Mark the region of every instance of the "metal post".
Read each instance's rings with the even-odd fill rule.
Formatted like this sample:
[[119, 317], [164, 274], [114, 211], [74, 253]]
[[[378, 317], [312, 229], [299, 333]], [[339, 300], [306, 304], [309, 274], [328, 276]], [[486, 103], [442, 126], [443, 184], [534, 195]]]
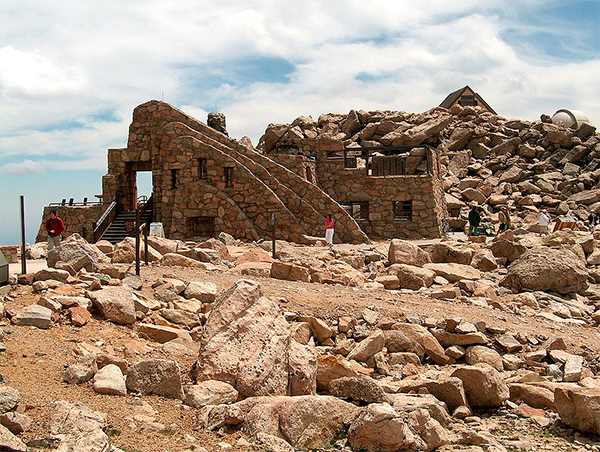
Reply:
[[135, 233], [135, 247], [136, 275], [140, 277], [140, 249], [139, 251], [140, 241], [139, 222], [140, 218], [139, 211], [136, 207], [135, 229], [134, 227]]
[[144, 232], [144, 243], [145, 259], [145, 263], [147, 267], [149, 265], [148, 250], [148, 233], [149, 227], [148, 223], [145, 223], [143, 228]]
[[272, 213], [271, 217], [272, 233], [272, 257], [275, 258], [276, 256], [276, 237], [275, 239], [276, 231], [276, 220], [275, 213]]
[[20, 202], [21, 224], [21, 273], [26, 275], [27, 271], [26, 262], [25, 246], [26, 234], [25, 230], [26, 226], [25, 225], [24, 202], [24, 196], [20, 194]]

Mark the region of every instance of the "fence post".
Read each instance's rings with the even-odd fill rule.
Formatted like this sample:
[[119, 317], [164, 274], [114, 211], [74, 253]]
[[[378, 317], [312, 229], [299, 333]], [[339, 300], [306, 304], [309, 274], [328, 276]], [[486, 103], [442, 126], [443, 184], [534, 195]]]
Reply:
[[135, 247], [136, 275], [140, 277], [140, 249], [139, 251], [140, 243], [139, 221], [140, 219], [139, 211], [136, 207], [135, 228]]
[[275, 239], [276, 231], [276, 220], [275, 213], [272, 213], [271, 217], [272, 233], [272, 257], [275, 258], [276, 256], [276, 237]]
[[22, 274], [26, 274], [27, 272], [26, 260], [25, 249], [25, 242], [26, 238], [25, 225], [24, 202], [24, 195], [20, 195], [20, 202], [21, 224], [21, 270]]

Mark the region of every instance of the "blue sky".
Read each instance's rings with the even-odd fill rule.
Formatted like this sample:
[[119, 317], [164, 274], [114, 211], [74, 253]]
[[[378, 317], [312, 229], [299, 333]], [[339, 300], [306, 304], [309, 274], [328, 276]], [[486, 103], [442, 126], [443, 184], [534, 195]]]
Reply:
[[346, 113], [351, 109], [384, 109], [420, 112], [438, 105], [448, 93], [469, 84], [502, 116], [533, 120], [562, 108], [582, 109], [594, 124], [600, 127], [600, 0], [500, 0], [404, 0], [338, 1], [258, 0], [254, 1], [156, 0], [87, 0], [2, 0], [0, 8], [0, 244], [20, 243], [19, 195], [25, 195], [27, 242], [33, 242], [41, 220], [43, 205], [73, 197], [79, 201], [101, 193], [101, 176], [107, 172], [107, 148], [124, 147], [134, 107], [151, 99], [163, 99], [205, 123], [207, 112], [217, 110], [225, 114], [230, 137], [249, 136], [255, 145], [269, 123], [289, 122], [301, 115], [317, 116], [330, 112]]

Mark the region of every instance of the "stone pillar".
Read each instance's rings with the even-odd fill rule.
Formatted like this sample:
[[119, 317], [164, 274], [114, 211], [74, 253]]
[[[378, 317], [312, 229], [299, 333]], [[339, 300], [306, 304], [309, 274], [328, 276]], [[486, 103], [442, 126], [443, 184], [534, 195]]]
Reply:
[[207, 125], [210, 127], [222, 133], [227, 136], [228, 136], [226, 129], [226, 118], [224, 114], [220, 113], [210, 112], [209, 114], [208, 112]]

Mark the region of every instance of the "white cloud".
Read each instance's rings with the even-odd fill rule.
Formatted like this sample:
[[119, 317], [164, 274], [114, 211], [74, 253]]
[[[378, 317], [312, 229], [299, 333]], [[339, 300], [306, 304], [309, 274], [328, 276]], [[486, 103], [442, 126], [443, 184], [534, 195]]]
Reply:
[[45, 173], [44, 166], [39, 162], [35, 162], [31, 160], [26, 160], [20, 163], [10, 163], [0, 166], [0, 174], [11, 175], [22, 175], [41, 174]]
[[84, 88], [86, 84], [86, 77], [77, 66], [67, 65], [62, 65], [57, 61], [34, 52], [26, 52], [15, 49], [11, 46], [0, 47], [0, 86], [9, 94], [15, 91], [15, 95], [22, 91], [25, 95], [44, 97], [69, 92], [76, 92]]

